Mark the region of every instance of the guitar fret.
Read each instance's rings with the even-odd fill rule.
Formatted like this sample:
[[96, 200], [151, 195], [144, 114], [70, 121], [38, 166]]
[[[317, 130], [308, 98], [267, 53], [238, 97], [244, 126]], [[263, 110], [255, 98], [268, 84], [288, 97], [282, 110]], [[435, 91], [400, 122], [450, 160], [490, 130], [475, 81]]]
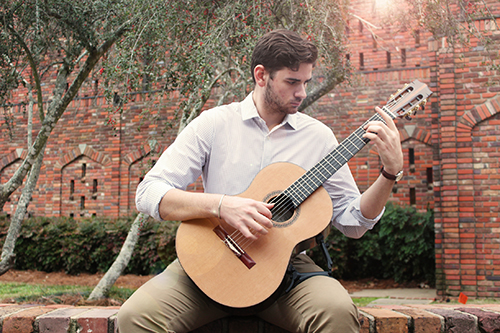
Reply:
[[[369, 122], [376, 121], [386, 122], [380, 114], [376, 113], [356, 130], [352, 133], [343, 141], [330, 153], [326, 156], [285, 190], [284, 194], [288, 196], [296, 207], [302, 203], [306, 199], [330, 177], [344, 165], [371, 140], [363, 137], [366, 132], [364, 128]], [[383, 111], [393, 119], [397, 117], [396, 116], [389, 105], [382, 107]]]
[[305, 200], [330, 177], [336, 172], [345, 164], [371, 140], [362, 137], [365, 132], [364, 127], [368, 122], [376, 120], [383, 121], [383, 119], [380, 115], [376, 114], [350, 135], [329, 154], [326, 156], [285, 190], [284, 194], [288, 196], [292, 201], [295, 207], [299, 205]]

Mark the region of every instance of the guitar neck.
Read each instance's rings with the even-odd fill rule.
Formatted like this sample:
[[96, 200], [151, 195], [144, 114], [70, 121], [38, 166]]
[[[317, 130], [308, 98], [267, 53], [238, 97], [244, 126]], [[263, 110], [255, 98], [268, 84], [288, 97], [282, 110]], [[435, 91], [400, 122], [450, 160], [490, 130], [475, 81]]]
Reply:
[[[385, 122], [380, 114], [376, 113], [362, 125], [345, 139], [330, 153], [321, 160], [312, 168], [287, 188], [283, 193], [292, 200], [295, 208], [299, 206], [304, 201], [328, 179], [344, 165], [366, 145], [370, 140], [362, 136], [367, 132], [363, 129], [367, 123], [373, 121], [381, 121]], [[384, 107], [383, 109], [393, 120], [395, 116], [388, 108]]]

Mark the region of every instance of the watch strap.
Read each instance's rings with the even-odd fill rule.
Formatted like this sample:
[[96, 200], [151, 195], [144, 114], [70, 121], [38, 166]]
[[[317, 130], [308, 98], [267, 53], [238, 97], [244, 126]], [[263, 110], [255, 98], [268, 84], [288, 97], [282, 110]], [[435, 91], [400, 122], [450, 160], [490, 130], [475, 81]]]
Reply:
[[386, 178], [390, 180], [396, 181], [397, 177], [396, 175], [393, 175], [385, 171], [384, 167], [382, 166], [381, 170], [380, 171], [382, 175]]

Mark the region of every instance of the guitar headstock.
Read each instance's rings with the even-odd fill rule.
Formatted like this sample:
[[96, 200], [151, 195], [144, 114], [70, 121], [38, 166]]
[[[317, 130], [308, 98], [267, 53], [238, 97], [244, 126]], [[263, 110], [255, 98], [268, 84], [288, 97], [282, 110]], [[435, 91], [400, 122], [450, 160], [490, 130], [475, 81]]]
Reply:
[[393, 115], [394, 118], [400, 118], [404, 117], [409, 120], [411, 120], [411, 116], [415, 114], [419, 108], [423, 108], [428, 98], [432, 93], [427, 85], [417, 80], [407, 84], [395, 94], [391, 96], [390, 100], [388, 102], [384, 107], [388, 113]]

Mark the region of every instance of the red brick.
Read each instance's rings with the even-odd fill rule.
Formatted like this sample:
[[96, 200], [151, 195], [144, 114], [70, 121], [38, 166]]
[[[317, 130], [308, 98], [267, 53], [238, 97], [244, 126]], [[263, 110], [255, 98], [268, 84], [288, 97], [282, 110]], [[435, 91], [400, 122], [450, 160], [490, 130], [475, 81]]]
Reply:
[[108, 326], [115, 322], [109, 319], [119, 311], [115, 308], [93, 308], [93, 309], [73, 317], [72, 316], [72, 320], [77, 326], [80, 332], [108, 332]]
[[54, 309], [50, 308], [37, 306], [33, 307], [28, 307], [19, 312], [15, 312], [4, 319], [2, 327], [2, 333], [29, 333], [34, 332], [34, 325], [35, 319], [39, 316], [49, 312], [54, 311]]
[[402, 332], [400, 333], [408, 332], [408, 321], [407, 317], [399, 313], [392, 311], [383, 309], [369, 308], [364, 307], [362, 311], [374, 317], [376, 332]]

